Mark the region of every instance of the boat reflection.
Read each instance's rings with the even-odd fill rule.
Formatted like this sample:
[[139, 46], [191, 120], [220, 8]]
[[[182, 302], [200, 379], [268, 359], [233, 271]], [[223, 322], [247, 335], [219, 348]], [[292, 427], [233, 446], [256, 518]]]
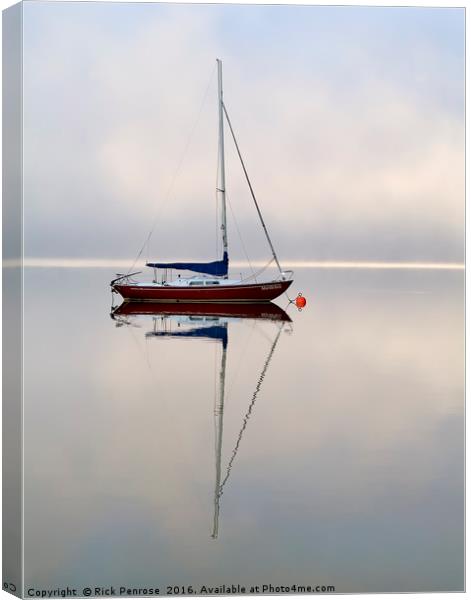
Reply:
[[[215, 459], [214, 513], [211, 537], [217, 539], [219, 532], [219, 520], [221, 499], [232, 469], [245, 432], [270, 363], [283, 330], [288, 332], [292, 331], [291, 319], [285, 311], [273, 303], [245, 304], [221, 304], [125, 302], [118, 307], [113, 308], [110, 316], [116, 322], [116, 326], [138, 326], [138, 319], [152, 316], [152, 328], [144, 334], [146, 338], [179, 338], [188, 339], [195, 338], [214, 341], [221, 344], [222, 348], [214, 410], [215, 440]], [[272, 321], [276, 332], [270, 343], [270, 347], [245, 413], [240, 430], [225, 471], [222, 468], [223, 426], [228, 338], [228, 324], [245, 319], [263, 321]]]
[[184, 303], [123, 302], [121, 305], [112, 309], [111, 317], [116, 320], [116, 317], [147, 315], [162, 316], [182, 316], [187, 315], [191, 317], [205, 316], [210, 317], [233, 317], [243, 319], [264, 319], [287, 322], [291, 322], [291, 318], [284, 310], [274, 303], [255, 303], [251, 304], [243, 303]]

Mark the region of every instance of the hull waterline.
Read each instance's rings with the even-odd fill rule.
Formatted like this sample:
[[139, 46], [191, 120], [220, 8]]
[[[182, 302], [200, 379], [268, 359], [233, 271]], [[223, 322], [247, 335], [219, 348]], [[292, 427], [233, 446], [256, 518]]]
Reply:
[[207, 302], [224, 303], [230, 302], [241, 303], [268, 302], [276, 298], [285, 292], [291, 284], [292, 280], [242, 285], [222, 285], [218, 287], [189, 286], [153, 285], [113, 284], [113, 289], [122, 296], [124, 300], [146, 302], [190, 302], [203, 303]]

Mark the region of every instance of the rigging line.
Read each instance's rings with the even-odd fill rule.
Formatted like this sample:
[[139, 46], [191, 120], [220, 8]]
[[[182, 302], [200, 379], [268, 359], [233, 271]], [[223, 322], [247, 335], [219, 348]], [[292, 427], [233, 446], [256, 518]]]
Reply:
[[191, 130], [182, 154], [176, 168], [169, 186], [159, 207], [157, 208], [150, 232], [147, 236], [131, 267], [128, 271], [128, 275], [132, 270], [142, 255], [143, 251], [149, 243], [154, 231], [161, 213], [164, 207], [168, 201], [182, 166], [194, 134], [200, 119], [213, 78], [216, 67], [213, 67], [204, 95], [193, 126]]
[[145, 349], [143, 352], [143, 349], [139, 343], [135, 334], [133, 331], [133, 328], [137, 326], [134, 325], [133, 324], [131, 320], [128, 324], [130, 326], [126, 328], [130, 333], [131, 339], [132, 337], [133, 342], [137, 349], [139, 354], [143, 355], [145, 359]]
[[226, 198], [229, 204], [230, 209], [236, 228], [244, 253], [250, 268], [252, 275], [252, 276], [248, 278], [254, 278], [256, 282], [256, 274], [255, 274], [249, 257], [240, 231], [238, 223], [233, 210], [232, 205], [229, 198], [226, 193]]
[[[158, 374], [153, 367], [149, 351], [149, 339], [146, 335], [145, 340], [146, 353], [148, 359], [147, 363], [150, 375], [150, 382], [153, 391], [159, 391], [159, 394], [155, 396], [158, 400], [159, 410], [165, 413], [165, 418], [169, 419], [169, 405], [164, 394], [162, 394], [163, 387], [162, 386], [162, 380], [158, 378]], [[180, 446], [183, 441], [183, 435], [178, 427], [177, 429], [172, 435], [177, 438]], [[153, 327], [157, 327], [157, 321], [158, 317], [152, 316]]]
[[279, 329], [269, 354], [266, 360], [262, 371], [259, 378], [248, 409], [245, 415], [241, 429], [235, 446], [232, 452], [231, 458], [228, 464], [225, 477], [220, 486], [217, 498], [219, 500], [223, 493], [224, 487], [230, 475], [234, 461], [238, 452], [243, 435], [245, 431], [260, 390], [272, 357], [279, 339], [283, 327], [283, 323], [279, 328]]
[[265, 340], [267, 340], [270, 345], [272, 344], [272, 339], [270, 339], [270, 338], [261, 326], [261, 321], [256, 320], [255, 323], [255, 328], [257, 329], [257, 333], [262, 336]]
[[[269, 262], [255, 273], [255, 276], [257, 276], [261, 275], [271, 264], [274, 260], [274, 258], [272, 257]], [[249, 276], [241, 280], [243, 282], [252, 279], [254, 276]]]
[[149, 351], [148, 339], [146, 336], [145, 341], [146, 357], [147, 365], [149, 369], [151, 372], [152, 374], [152, 367], [151, 367]]
[[273, 255], [275, 261], [281, 274], [283, 273], [270, 237], [263, 218], [250, 181], [235, 135], [225, 104], [222, 101], [222, 105], [227, 122], [229, 126], [239, 158], [247, 181], [249, 188], [261, 222], [263, 228]]

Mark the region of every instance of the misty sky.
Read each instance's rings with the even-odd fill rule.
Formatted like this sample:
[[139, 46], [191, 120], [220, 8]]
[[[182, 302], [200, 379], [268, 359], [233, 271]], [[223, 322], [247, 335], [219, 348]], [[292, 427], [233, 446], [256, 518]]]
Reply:
[[[24, 134], [25, 256], [30, 257], [134, 258], [157, 214], [157, 223], [148, 258], [214, 259], [219, 251], [215, 191], [217, 148], [216, 57], [223, 58], [225, 100], [264, 216], [282, 260], [379, 260], [462, 261], [464, 217], [464, 9], [408, 8], [122, 4], [25, 2], [24, 7]], [[245, 258], [233, 216], [233, 209], [248, 254], [256, 260], [270, 257], [232, 144], [226, 135], [229, 242], [233, 259]]]

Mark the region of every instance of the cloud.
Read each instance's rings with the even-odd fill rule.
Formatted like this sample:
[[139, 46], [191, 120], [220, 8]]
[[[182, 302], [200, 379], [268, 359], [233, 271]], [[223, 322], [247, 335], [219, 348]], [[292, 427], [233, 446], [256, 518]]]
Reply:
[[[274, 239], [280, 241], [280, 255], [289, 258], [462, 260], [463, 247], [464, 194], [463, 75], [463, 16], [461, 11], [360, 9], [331, 9], [289, 7], [114, 5], [25, 5], [25, 199], [26, 253], [31, 256], [131, 257], [138, 250], [157, 212], [157, 227], [151, 251], [157, 256], [213, 258], [216, 248], [215, 192], [217, 129], [215, 76], [208, 83], [216, 55], [224, 58], [225, 98], [253, 183]], [[262, 258], [268, 254], [239, 164], [228, 138], [227, 167], [228, 195], [252, 257]], [[229, 233], [236, 259], [244, 257], [236, 229], [232, 223]]]

